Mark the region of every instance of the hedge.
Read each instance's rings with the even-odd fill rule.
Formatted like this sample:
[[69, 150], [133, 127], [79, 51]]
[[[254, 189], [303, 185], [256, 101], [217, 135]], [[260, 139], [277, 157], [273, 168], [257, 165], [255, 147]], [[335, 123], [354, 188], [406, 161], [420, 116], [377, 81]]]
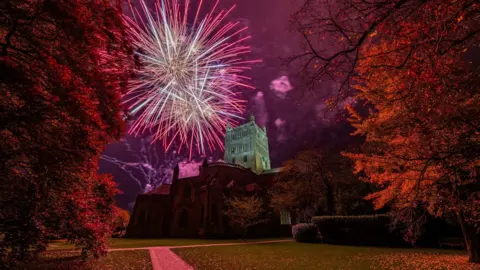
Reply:
[[314, 221], [325, 220], [376, 220], [384, 218], [389, 218], [389, 215], [385, 214], [379, 214], [377, 215], [362, 215], [344, 216], [340, 215], [330, 216], [314, 216], [312, 219], [313, 223]]
[[327, 243], [338, 244], [361, 245], [401, 246], [405, 245], [400, 232], [398, 231], [390, 231], [389, 226], [391, 222], [388, 215], [364, 215], [360, 216], [317, 216], [312, 218], [312, 222], [316, 225], [320, 233], [323, 242]]
[[317, 242], [318, 231], [317, 227], [314, 224], [300, 223], [295, 225], [292, 228], [292, 233], [293, 237], [296, 241], [297, 242], [308, 242], [312, 243], [313, 242]]

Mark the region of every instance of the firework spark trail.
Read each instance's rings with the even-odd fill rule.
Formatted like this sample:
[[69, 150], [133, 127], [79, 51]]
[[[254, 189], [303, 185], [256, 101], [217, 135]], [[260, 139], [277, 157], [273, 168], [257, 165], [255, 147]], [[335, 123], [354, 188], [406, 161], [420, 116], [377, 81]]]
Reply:
[[154, 12], [150, 11], [143, 0], [139, 0], [140, 9], [135, 9], [130, 2], [133, 18], [125, 16], [124, 20], [128, 27], [127, 32], [136, 50], [135, 53], [142, 65], [136, 70], [136, 78], [132, 80], [129, 91], [124, 98], [124, 103], [129, 106], [130, 113], [136, 117], [129, 131], [133, 135], [138, 135], [147, 131], [153, 133], [153, 141], [161, 140], [166, 152], [175, 140], [180, 142], [179, 147], [186, 146], [189, 150], [190, 159], [195, 145], [199, 153], [205, 154], [207, 148], [211, 152], [218, 146], [223, 149], [223, 138], [227, 123], [233, 126], [237, 124], [245, 108], [245, 101], [238, 97], [240, 92], [236, 91], [237, 87], [255, 88], [244, 82], [250, 78], [239, 74], [251, 67], [247, 66], [260, 60], [245, 60], [241, 57], [250, 52], [250, 47], [241, 44], [251, 37], [236, 38], [248, 28], [239, 28], [239, 22], [226, 22], [227, 17], [234, 7], [216, 12], [220, 0], [216, 1], [214, 7], [201, 18], [202, 0], [198, 3], [193, 21], [189, 21], [190, 0], [186, 0], [182, 6], [179, 0], [156, 0]]
[[169, 183], [172, 177], [172, 169], [178, 164], [187, 164], [185, 161], [181, 162], [182, 158], [178, 156], [174, 152], [166, 156], [163, 161], [157, 154], [156, 144], [150, 144], [145, 141], [145, 139], [140, 139], [140, 149], [135, 151], [126, 138], [122, 140], [127, 151], [134, 159], [134, 161], [126, 161], [107, 155], [102, 155], [100, 158], [115, 165], [127, 174], [129, 178], [136, 182], [143, 192], [147, 192], [154, 188], [166, 183]]

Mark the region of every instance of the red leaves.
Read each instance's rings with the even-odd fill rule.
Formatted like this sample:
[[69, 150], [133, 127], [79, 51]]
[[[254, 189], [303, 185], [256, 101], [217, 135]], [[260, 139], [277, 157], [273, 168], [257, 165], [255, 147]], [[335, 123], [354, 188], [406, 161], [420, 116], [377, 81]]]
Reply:
[[[121, 136], [124, 125], [121, 116], [120, 96], [125, 90], [132, 62], [129, 57], [132, 51], [122, 35], [124, 31], [119, 11], [112, 8], [110, 1], [102, 0], [95, 1], [77, 0], [48, 1], [8, 0], [0, 9], [7, 18], [0, 21], [0, 28], [10, 33], [11, 46], [7, 47], [0, 59], [0, 133], [6, 138], [0, 144], [0, 177], [2, 184], [0, 191], [0, 221], [9, 220], [8, 224], [1, 222], [1, 234], [5, 236], [0, 244], [0, 257], [15, 260], [25, 260], [37, 250], [42, 250], [49, 236], [67, 237], [84, 249], [84, 255], [90, 254], [97, 256], [105, 253], [107, 240], [112, 230], [114, 197], [117, 191], [111, 177], [98, 175], [97, 160], [106, 143]], [[11, 25], [12, 20], [17, 22], [16, 29]]]

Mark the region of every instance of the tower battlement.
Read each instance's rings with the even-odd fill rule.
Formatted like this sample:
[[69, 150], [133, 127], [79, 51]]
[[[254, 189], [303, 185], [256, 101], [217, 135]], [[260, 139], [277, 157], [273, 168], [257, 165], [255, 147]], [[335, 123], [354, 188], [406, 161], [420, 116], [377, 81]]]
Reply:
[[233, 128], [227, 125], [225, 140], [225, 150], [224, 159], [226, 163], [238, 164], [250, 169], [257, 173], [262, 173], [263, 171], [271, 169], [269, 154], [267, 131], [265, 127], [261, 128], [256, 124], [254, 116], [252, 115], [249, 122], [240, 126]]

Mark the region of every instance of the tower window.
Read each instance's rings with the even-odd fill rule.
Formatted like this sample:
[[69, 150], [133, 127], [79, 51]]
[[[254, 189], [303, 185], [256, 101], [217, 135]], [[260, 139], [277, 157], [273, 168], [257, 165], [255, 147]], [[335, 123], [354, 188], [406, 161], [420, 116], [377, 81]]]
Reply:
[[235, 158], [233, 158], [232, 161], [233, 164], [235, 164]]
[[247, 162], [248, 159], [246, 155], [245, 154], [243, 161], [246, 162]]

